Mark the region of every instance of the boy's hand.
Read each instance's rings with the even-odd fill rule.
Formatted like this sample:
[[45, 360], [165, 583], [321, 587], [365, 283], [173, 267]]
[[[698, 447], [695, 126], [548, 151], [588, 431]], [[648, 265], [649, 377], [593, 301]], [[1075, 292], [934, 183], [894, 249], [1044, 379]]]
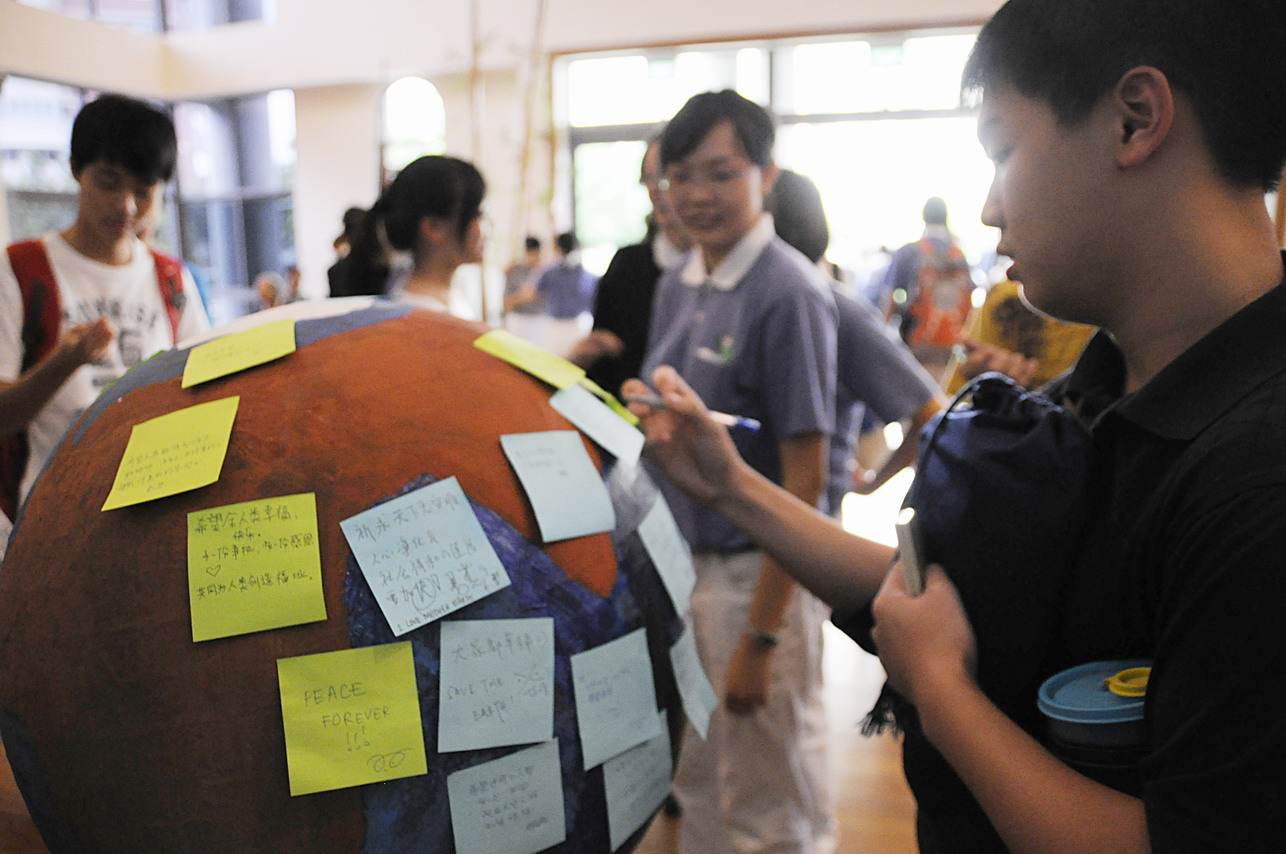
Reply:
[[78, 366], [93, 363], [104, 357], [115, 336], [115, 329], [110, 320], [104, 316], [94, 321], [75, 326], [62, 333], [56, 346], [56, 353], [70, 359]]
[[972, 629], [956, 589], [940, 566], [932, 565], [926, 568], [925, 591], [919, 596], [911, 596], [904, 584], [901, 563], [894, 563], [872, 605], [875, 622], [872, 636], [891, 685], [909, 701], [918, 705], [918, 700], [934, 686], [951, 682], [972, 681], [976, 673], [976, 643]]

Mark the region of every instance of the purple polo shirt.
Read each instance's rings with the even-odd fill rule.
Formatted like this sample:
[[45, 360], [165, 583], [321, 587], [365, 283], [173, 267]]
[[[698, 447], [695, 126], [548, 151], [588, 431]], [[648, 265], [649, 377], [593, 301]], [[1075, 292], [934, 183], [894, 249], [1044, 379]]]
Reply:
[[[713, 273], [706, 272], [699, 250], [690, 254], [687, 262], [665, 273], [658, 285], [642, 376], [649, 377], [657, 365], [671, 364], [712, 409], [755, 419], [763, 424], [758, 433], [736, 428], [731, 433], [740, 453], [752, 467], [775, 482], [781, 484], [780, 441], [807, 432], [831, 433], [834, 424], [836, 373], [836, 309], [827, 283], [806, 258], [774, 235], [771, 217], [765, 214]], [[749, 539], [726, 519], [686, 498], [662, 479], [662, 488], [683, 534], [695, 551], [735, 551], [749, 546]]]

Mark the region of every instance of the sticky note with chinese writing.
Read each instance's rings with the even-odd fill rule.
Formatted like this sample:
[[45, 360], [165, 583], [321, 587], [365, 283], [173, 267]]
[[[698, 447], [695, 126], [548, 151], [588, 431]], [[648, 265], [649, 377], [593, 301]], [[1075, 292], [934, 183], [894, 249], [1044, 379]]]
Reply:
[[661, 730], [659, 735], [604, 762], [603, 774], [608, 816], [610, 847], [614, 852], [637, 830], [654, 815], [669, 793], [672, 773], [672, 763], [670, 741], [664, 713], [660, 711], [658, 724]]
[[508, 620], [443, 621], [440, 636], [441, 666], [439, 712], [438, 752], [449, 752], [547, 741], [553, 734], [554, 629], [552, 617]]
[[501, 435], [501, 444], [531, 503], [543, 540], [549, 542], [614, 530], [615, 513], [607, 490], [577, 431], [546, 431], [534, 433]]
[[579, 384], [557, 391], [551, 398], [551, 406], [603, 448], [623, 462], [633, 466], [639, 460], [644, 444], [644, 435], [612, 411], [609, 407]]
[[510, 584], [510, 580], [455, 477], [450, 477], [379, 505], [340, 522], [341, 527], [357, 561], [394, 634], [400, 635], [452, 612]]
[[447, 784], [455, 849], [459, 852], [486, 852], [490, 854], [533, 854], [565, 841], [566, 833], [562, 778], [557, 740], [548, 742], [448, 775]]
[[577, 716], [585, 769], [592, 768], [659, 733], [653, 676], [644, 628], [623, 637], [571, 657]]
[[421, 717], [411, 643], [405, 642], [280, 659], [277, 663], [291, 795], [300, 795], [425, 774], [427, 769]]
[[717, 697], [700, 660], [690, 619], [685, 620], [685, 630], [670, 650], [671, 663], [682, 702], [688, 719], [703, 740], [707, 737], [710, 718], [718, 703]]
[[326, 611], [322, 582], [315, 496], [311, 492], [236, 504], [188, 513], [188, 569], [193, 641], [200, 641], [324, 620]]
[[296, 349], [294, 318], [257, 325], [243, 331], [226, 335], [192, 348], [188, 355], [181, 385], [186, 388], [281, 358]]
[[682, 536], [664, 498], [658, 496], [652, 507], [639, 525], [638, 531], [646, 550], [657, 570], [678, 614], [683, 614], [688, 610], [690, 597], [695, 584], [695, 571], [688, 544]]
[[219, 478], [240, 398], [233, 396], [192, 406], [145, 421], [133, 427], [112, 488], [102, 508], [105, 511], [177, 494], [214, 483]]
[[476, 347], [560, 389], [576, 384], [585, 376], [584, 370], [564, 359], [514, 334], [502, 329], [494, 329], [477, 338], [474, 343]]

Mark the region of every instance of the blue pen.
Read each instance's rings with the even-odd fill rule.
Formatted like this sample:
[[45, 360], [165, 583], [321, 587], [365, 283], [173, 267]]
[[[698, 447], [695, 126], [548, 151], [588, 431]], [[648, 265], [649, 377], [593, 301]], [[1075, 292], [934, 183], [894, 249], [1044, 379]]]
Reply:
[[[709, 411], [708, 415], [716, 422], [730, 428], [740, 428], [752, 432], [758, 432], [762, 425], [758, 420], [742, 416], [738, 416], [716, 411]], [[636, 402], [657, 409], [664, 410], [668, 408], [662, 398], [657, 395], [625, 395], [626, 402]]]

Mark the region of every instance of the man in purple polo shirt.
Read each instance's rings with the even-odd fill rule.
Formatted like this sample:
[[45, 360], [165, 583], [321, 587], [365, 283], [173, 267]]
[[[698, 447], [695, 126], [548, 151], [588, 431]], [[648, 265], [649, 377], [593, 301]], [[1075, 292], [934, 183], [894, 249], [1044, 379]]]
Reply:
[[[778, 173], [771, 156], [774, 132], [770, 115], [732, 90], [694, 96], [667, 126], [661, 141], [661, 162], [670, 202], [697, 247], [686, 261], [665, 274], [658, 286], [643, 376], [663, 364], [673, 365], [713, 408], [759, 420], [762, 430], [736, 430], [737, 448], [759, 472], [814, 506], [823, 495], [828, 434], [833, 430], [836, 368], [836, 315], [831, 295], [818, 270], [778, 237], [762, 203]], [[723, 703], [712, 717], [706, 741], [688, 727], [673, 789], [684, 813], [679, 836], [680, 854], [748, 852], [823, 854], [833, 849], [834, 835], [821, 690], [821, 625], [827, 613], [820, 601], [793, 583], [733, 525], [662, 483], [678, 524], [693, 549], [698, 581], [690, 603], [698, 648], [712, 682], [722, 687]]]

